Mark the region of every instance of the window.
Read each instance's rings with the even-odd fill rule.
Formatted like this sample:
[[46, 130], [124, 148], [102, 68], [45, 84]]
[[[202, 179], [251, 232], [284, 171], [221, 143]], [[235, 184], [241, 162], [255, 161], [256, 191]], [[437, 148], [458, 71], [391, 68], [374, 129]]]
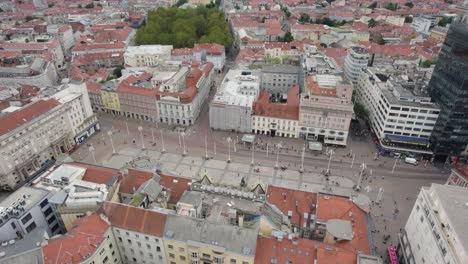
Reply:
[[175, 254], [173, 253], [169, 253], [169, 257], [171, 258], [175, 258]]
[[103, 259], [103, 263], [107, 263], [108, 261], [108, 256], [107, 256]]
[[180, 256], [180, 260], [183, 261], [187, 260], [186, 259], [186, 257], [184, 256]]
[[102, 256], [105, 252], [105, 251], [104, 247], [100, 252], [99, 254]]
[[24, 225], [25, 224], [30, 220], [32, 219], [32, 217], [30, 213], [28, 213], [25, 217], [23, 217], [21, 221]]
[[185, 250], [185, 249], [181, 247], [180, 249], [179, 247], [179, 252], [184, 252]]
[[13, 222], [11, 222], [11, 225], [13, 229], [16, 229], [16, 224]]
[[47, 218], [50, 214], [51, 212], [52, 214], [52, 209], [50, 206], [44, 213], [44, 214]]
[[159, 246], [157, 246], [156, 249], [157, 252], [160, 252], [161, 250]]
[[26, 230], [28, 233], [35, 229], [36, 227], [36, 226], [35, 222], [33, 222], [28, 226], [27, 226]]
[[208, 254], [202, 254], [203, 258], [211, 259], [210, 258], [212, 257]]
[[48, 204], [48, 200], [47, 199], [43, 200], [40, 204], [40, 207], [43, 208]]
[[236, 264], [236, 259], [230, 259], [230, 264]]
[[53, 232], [55, 232], [59, 227], [59, 225], [57, 224], [50, 230]]
[[198, 258], [198, 253], [196, 252], [192, 252], [191, 255], [192, 258]]

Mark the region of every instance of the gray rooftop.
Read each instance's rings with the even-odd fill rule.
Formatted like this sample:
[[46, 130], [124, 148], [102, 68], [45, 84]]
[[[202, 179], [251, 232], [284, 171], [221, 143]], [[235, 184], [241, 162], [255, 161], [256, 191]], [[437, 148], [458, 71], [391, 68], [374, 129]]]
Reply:
[[265, 73], [270, 73], [289, 74], [299, 74], [299, 70], [298, 66], [292, 65], [282, 64], [278, 64], [280, 65], [264, 65], [262, 68], [262, 72]]
[[359, 253], [357, 257], [357, 264], [381, 264], [383, 263], [379, 256], [372, 256], [366, 255]]
[[179, 201], [181, 203], [189, 204], [191, 205], [198, 206], [202, 201], [202, 193], [198, 192], [190, 191], [185, 191]]
[[258, 230], [248, 229], [235, 226], [225, 225], [209, 222], [205, 220], [173, 215], [168, 215], [167, 218], [164, 233], [165, 239], [170, 239], [180, 241], [184, 241], [194, 245], [199, 244], [208, 244], [212, 247], [219, 247], [221, 251], [223, 248], [227, 251], [246, 256], [254, 256], [255, 254]]
[[[47, 235], [44, 229], [38, 227], [29, 233], [23, 238], [18, 240], [14, 240], [14, 243], [9, 243], [5, 246], [2, 246], [0, 250], [0, 255], [5, 254], [2, 256], [0, 256], [0, 264], [12, 264], [29, 263], [33, 263], [38, 264], [43, 263], [43, 258], [42, 254], [41, 245]], [[12, 240], [8, 242], [12, 242]]]
[[48, 191], [42, 189], [38, 189], [24, 186], [9, 195], [7, 198], [0, 202], [0, 213], [5, 212], [5, 214], [9, 207], [13, 210], [14, 205], [24, 208], [24, 211], [19, 210], [19, 215], [15, 216], [13, 215], [10, 217], [22, 218], [20, 217], [29, 211], [29, 210], [45, 198], [49, 193]]
[[332, 235], [340, 240], [352, 240], [354, 236], [354, 234], [352, 230], [352, 226], [350, 221], [339, 219], [331, 219], [326, 222], [327, 233], [328, 232], [332, 234]]

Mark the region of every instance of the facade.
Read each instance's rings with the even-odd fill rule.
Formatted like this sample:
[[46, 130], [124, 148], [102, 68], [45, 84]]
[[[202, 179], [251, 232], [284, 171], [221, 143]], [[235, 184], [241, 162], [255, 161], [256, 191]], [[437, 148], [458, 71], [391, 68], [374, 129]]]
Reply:
[[463, 167], [452, 168], [451, 174], [450, 175], [446, 183], [446, 184], [450, 185], [454, 185], [466, 188], [468, 188], [468, 166], [461, 166]]
[[208, 98], [209, 91], [212, 87], [214, 78], [213, 75], [213, 64], [209, 62], [204, 64], [193, 63], [191, 67], [183, 66], [168, 80], [160, 84], [157, 95], [157, 103], [159, 114], [159, 121], [166, 124], [189, 126], [194, 124], [200, 112], [203, 105]]
[[166, 221], [164, 232], [164, 241], [167, 263], [189, 264], [190, 263], [228, 263], [253, 264], [254, 262], [257, 234], [256, 230], [233, 226], [209, 222], [203, 219], [198, 219], [175, 215], [168, 215]]
[[258, 98], [260, 91], [260, 71], [252, 71], [230, 70], [224, 78], [219, 88], [210, 105], [209, 113], [210, 119], [210, 127], [214, 129], [249, 133], [253, 130], [251, 124], [252, 106], [253, 102]]
[[137, 119], [154, 122], [159, 122], [159, 117], [156, 100], [157, 88], [151, 82], [151, 76], [148, 74], [139, 72], [131, 75], [122, 80], [119, 85], [117, 90], [122, 114], [127, 117]]
[[194, 48], [187, 48], [173, 49], [171, 52], [171, 59], [175, 61], [187, 61], [210, 62], [213, 64], [215, 71], [219, 72], [223, 70], [226, 58], [225, 54], [225, 50], [224, 46], [214, 43], [207, 43], [205, 44], [194, 44]]
[[295, 65], [264, 65], [262, 69], [261, 85], [262, 89], [265, 89], [272, 93], [287, 93], [288, 89], [298, 85], [299, 83], [299, 67]]
[[72, 84], [65, 85], [64, 89], [51, 96], [67, 107], [70, 111], [67, 111], [68, 119], [74, 138], [75, 144], [82, 144], [86, 139], [101, 129], [97, 119], [96, 115], [93, 113], [87, 87], [85, 83], [78, 84], [80, 85]]
[[440, 111], [438, 106], [432, 103], [429, 97], [423, 94], [417, 94], [404, 88], [397, 80], [389, 79], [385, 75], [373, 73], [378, 70], [372, 67], [361, 72], [360, 78], [357, 83], [357, 101], [361, 103], [369, 112], [369, 122], [378, 139], [380, 140], [380, 144], [384, 149], [393, 150], [397, 152], [406, 151], [422, 154], [432, 154], [428, 140], [431, 135]]
[[348, 52], [344, 64], [343, 69], [346, 79], [352, 82], [356, 82], [358, 79], [362, 70], [367, 68], [369, 61], [369, 53], [366, 47], [354, 46], [347, 50]]
[[327, 144], [346, 146], [350, 124], [353, 116], [353, 104], [351, 100], [353, 90], [353, 86], [349, 82], [342, 80], [341, 76], [320, 74], [320, 75], [307, 76], [305, 92], [301, 94], [300, 99], [298, 136], [305, 139], [318, 141]]
[[468, 97], [468, 65], [465, 55], [468, 51], [468, 43], [465, 41], [468, 37], [468, 15], [465, 14], [452, 23], [449, 30], [441, 51], [428, 88], [433, 101], [437, 103], [440, 107], [440, 115], [430, 139], [435, 154], [444, 156], [449, 155], [467, 155], [468, 147], [468, 120], [466, 117], [468, 110], [466, 104]]
[[56, 235], [62, 231], [58, 223], [58, 220], [54, 214], [53, 209], [47, 201], [51, 197], [52, 193], [48, 191], [29, 187], [22, 187], [10, 195], [0, 203], [0, 240], [7, 241], [21, 237], [23, 237], [29, 233], [33, 232], [36, 228], [41, 229], [46, 232], [48, 236]]
[[419, 264], [426, 263], [430, 264], [449, 263], [459, 264], [468, 262], [468, 236], [466, 232], [466, 219], [468, 215], [466, 208], [466, 198], [468, 194], [468, 189], [456, 186], [433, 184], [429, 187], [422, 187], [404, 229], [399, 235], [399, 244], [397, 250], [400, 263], [411, 264]]
[[287, 96], [282, 95], [278, 98], [275, 94], [270, 94], [267, 90], [263, 90], [258, 99], [253, 104], [252, 121], [252, 134], [259, 134], [295, 138], [297, 135], [297, 130], [299, 119], [299, 87], [295, 86], [288, 90]]
[[110, 113], [114, 115], [121, 115], [121, 107], [120, 102], [119, 95], [117, 91], [119, 83], [119, 81], [117, 80], [112, 80], [107, 82], [101, 86], [101, 96], [103, 108], [105, 112]]
[[164, 61], [169, 60], [171, 55], [171, 51], [173, 47], [172, 45], [144, 45], [140, 46], [128, 46], [124, 54], [125, 64], [130, 67], [148, 67], [155, 66], [159, 64]]
[[43, 263], [84, 263], [88, 264], [95, 263], [111, 263], [113, 264], [122, 263], [117, 247], [117, 244], [109, 223], [105, 216], [94, 214], [79, 219], [75, 222], [73, 228], [65, 235], [51, 238], [42, 249], [43, 253]]
[[0, 119], [0, 142], [1, 148], [0, 153], [2, 161], [0, 164], [0, 177], [2, 182], [1, 189], [13, 189], [17, 185], [26, 180], [47, 165], [49, 161], [56, 160], [59, 154], [67, 151], [74, 144], [73, 135], [68, 119], [68, 107], [53, 99], [40, 100], [25, 106], [19, 110], [5, 116]]

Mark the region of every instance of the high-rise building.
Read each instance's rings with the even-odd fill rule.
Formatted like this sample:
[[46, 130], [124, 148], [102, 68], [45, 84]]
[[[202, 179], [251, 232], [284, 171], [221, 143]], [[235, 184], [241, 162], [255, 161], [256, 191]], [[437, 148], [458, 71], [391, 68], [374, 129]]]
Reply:
[[438, 61], [428, 87], [432, 98], [440, 107], [441, 111], [430, 140], [433, 145], [434, 153], [441, 156], [452, 155], [467, 154], [468, 140], [468, 75], [466, 74], [468, 70], [468, 15], [466, 12], [464, 15], [457, 18], [451, 25], [444, 43], [441, 50]]
[[343, 69], [346, 79], [352, 82], [356, 82], [359, 77], [361, 70], [367, 68], [369, 57], [369, 53], [366, 47], [355, 46], [348, 49], [348, 53], [344, 63]]

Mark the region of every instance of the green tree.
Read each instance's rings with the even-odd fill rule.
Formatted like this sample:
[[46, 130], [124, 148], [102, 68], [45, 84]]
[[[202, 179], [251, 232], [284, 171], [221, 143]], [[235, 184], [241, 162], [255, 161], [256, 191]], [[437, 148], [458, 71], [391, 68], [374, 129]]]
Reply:
[[411, 2], [407, 2], [406, 4], [405, 2], [405, 6], [410, 7], [408, 8], [413, 8], [414, 6], [415, 5]]
[[405, 19], [405, 21], [403, 22], [408, 23], [412, 23], [413, 21], [413, 17], [411, 16], [406, 16]]
[[372, 2], [368, 7], [368, 8], [373, 9], [375, 9], [377, 6], [377, 2]]
[[288, 18], [292, 15], [291, 14], [287, 7], [283, 7], [281, 8], [287, 18]]
[[113, 69], [112, 75], [116, 76], [118, 78], [122, 76], [122, 71], [124, 68], [124, 66], [122, 65], [117, 66], [114, 70]]
[[89, 3], [91, 4], [84, 5], [86, 6], [84, 7], [89, 9], [90, 8], [94, 8], [94, 6], [95, 8], [94, 3]]
[[439, 20], [438, 25], [442, 27], [446, 27], [446, 25], [452, 23], [452, 20], [454, 20], [450, 17], [451, 18], [447, 17], [443, 17]]
[[420, 67], [425, 68], [429, 68], [432, 66], [430, 65], [436, 64], [433, 61], [429, 60], [425, 60], [420, 62]]
[[377, 41], [377, 44], [382, 45], [386, 44], [385, 43], [385, 41], [382, 36], [380, 36]]
[[397, 3], [388, 3], [384, 5], [384, 8], [388, 10], [395, 11], [399, 8]]
[[368, 27], [372, 28], [377, 26], [378, 24], [378, 22], [372, 18], [368, 21]]
[[327, 48], [327, 44], [323, 43], [320, 43], [321, 48], [322, 47]]
[[290, 33], [289, 31], [285, 33], [284, 37], [280, 38], [279, 39], [280, 42], [292, 42], [294, 39], [291, 33], [291, 31]]
[[310, 21], [310, 16], [308, 14], [302, 13], [299, 19], [298, 18], [298, 22], [302, 24], [309, 23]]
[[79, 3], [78, 8], [82, 8], [82, 4], [80, 4]]
[[365, 106], [358, 102], [355, 102], [354, 105], [354, 112], [357, 117], [364, 119], [368, 119], [369, 115], [369, 113]]

